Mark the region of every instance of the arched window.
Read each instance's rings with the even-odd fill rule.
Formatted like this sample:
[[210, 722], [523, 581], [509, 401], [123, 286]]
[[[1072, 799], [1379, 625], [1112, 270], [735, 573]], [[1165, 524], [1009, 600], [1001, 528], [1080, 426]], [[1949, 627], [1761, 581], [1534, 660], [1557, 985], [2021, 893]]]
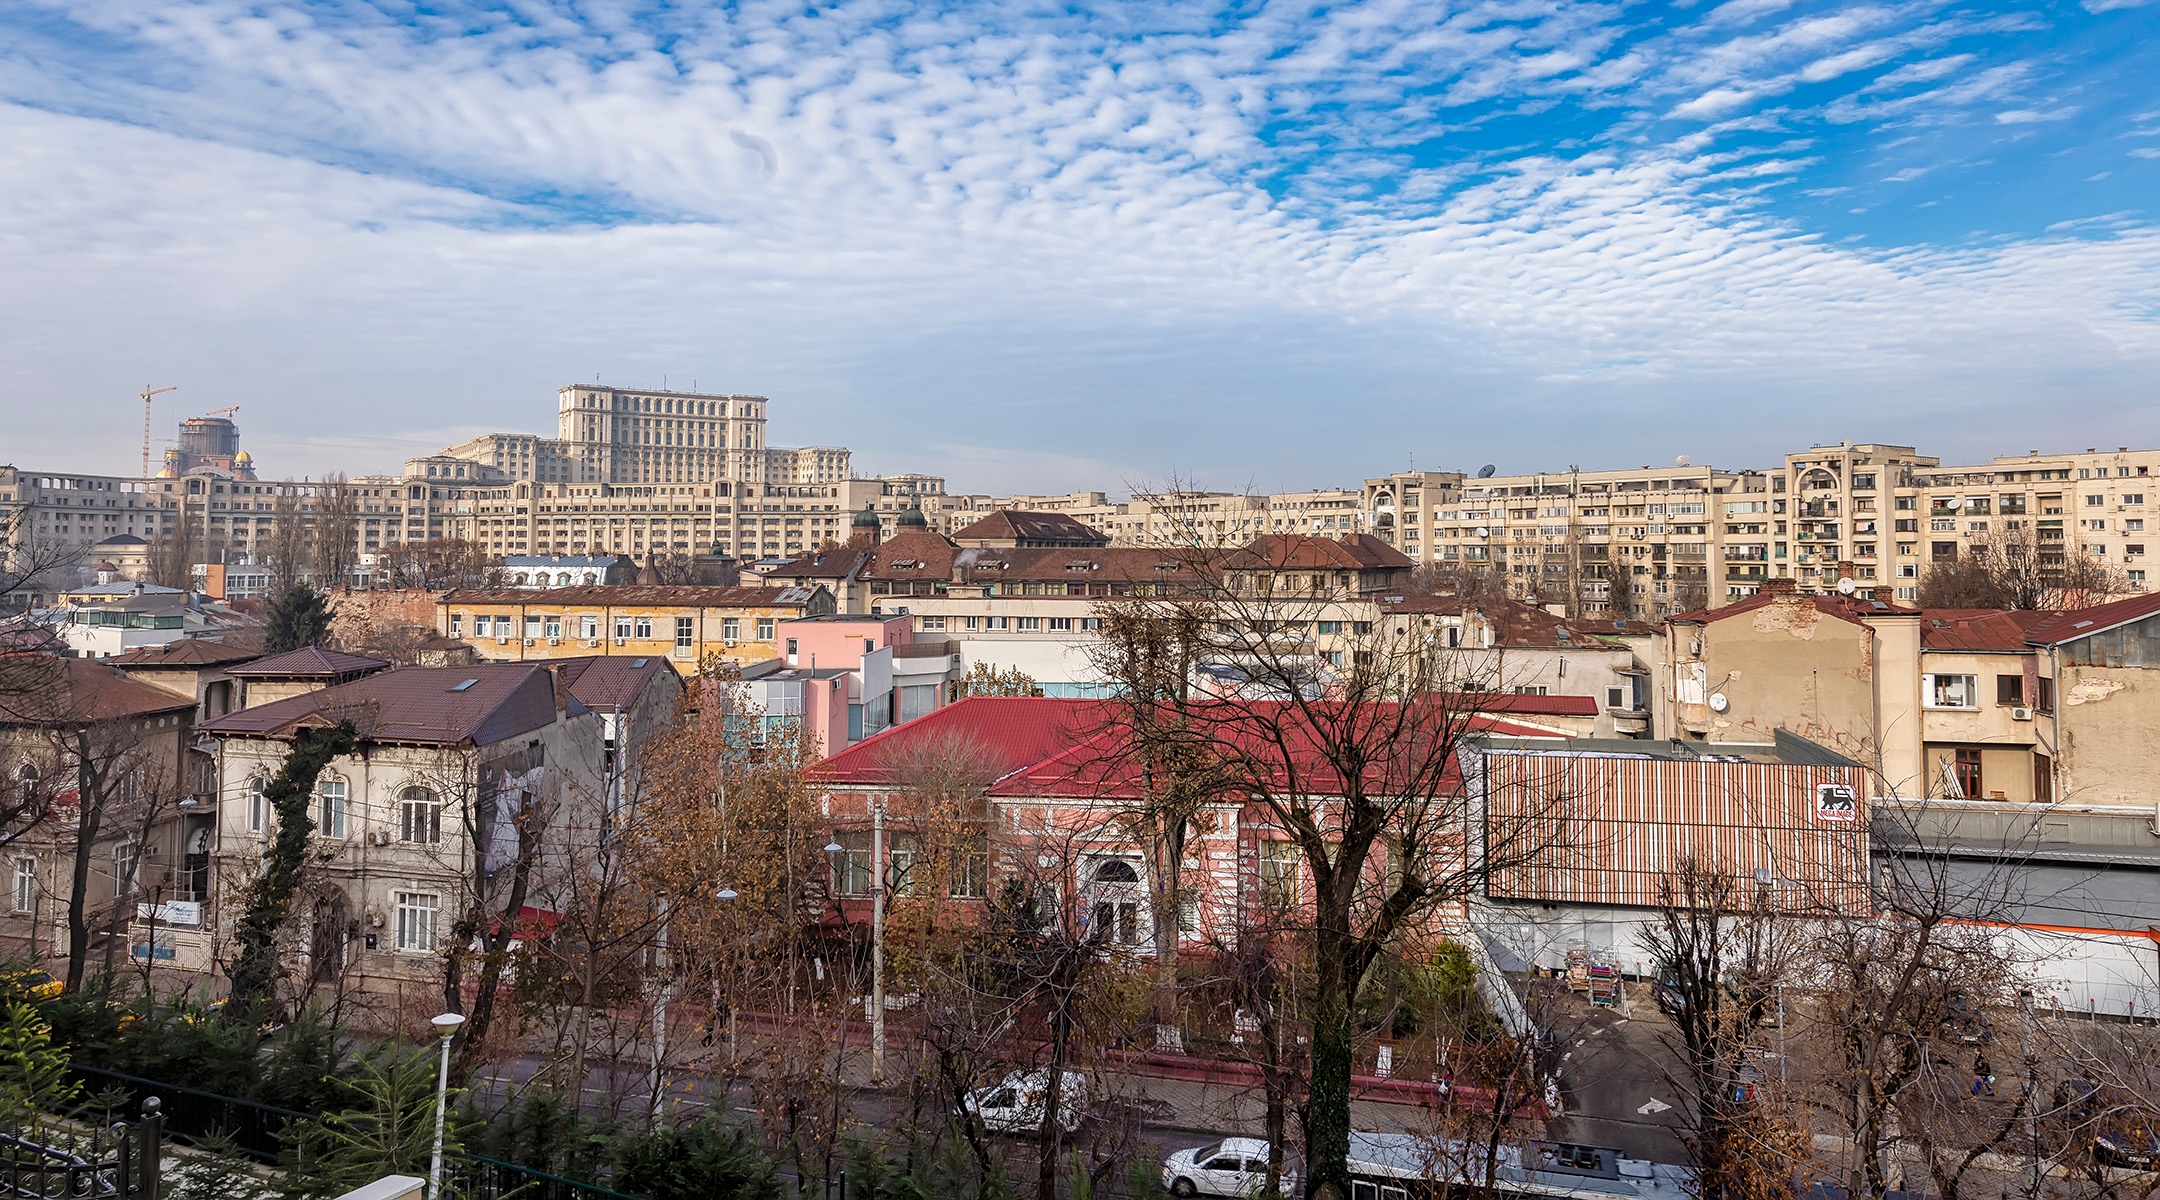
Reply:
[[399, 835], [401, 841], [416, 844], [435, 844], [441, 842], [441, 804], [439, 796], [429, 788], [413, 786], [403, 789], [399, 794]]
[[1100, 865], [1094, 873], [1094, 881], [1099, 884], [1134, 884], [1139, 882], [1137, 872], [1129, 862], [1122, 860], [1110, 860]]
[[567, 572], [562, 572], [558, 574], [556, 581], [559, 586], [568, 586], [571, 582], [571, 575]]
[[24, 761], [16, 769], [15, 778], [20, 799], [25, 806], [33, 804], [37, 797], [40, 778], [40, 774], [37, 768], [32, 762]]

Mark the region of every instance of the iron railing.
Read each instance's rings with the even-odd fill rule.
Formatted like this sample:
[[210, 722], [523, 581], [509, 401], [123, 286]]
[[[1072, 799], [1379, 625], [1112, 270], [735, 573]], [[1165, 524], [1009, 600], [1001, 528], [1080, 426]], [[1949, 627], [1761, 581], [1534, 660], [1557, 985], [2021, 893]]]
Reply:
[[156, 1095], [143, 1099], [140, 1120], [92, 1128], [80, 1137], [61, 1130], [41, 1135], [43, 1141], [16, 1134], [0, 1134], [0, 1194], [44, 1200], [157, 1200], [160, 1190], [163, 1123], [162, 1104]]

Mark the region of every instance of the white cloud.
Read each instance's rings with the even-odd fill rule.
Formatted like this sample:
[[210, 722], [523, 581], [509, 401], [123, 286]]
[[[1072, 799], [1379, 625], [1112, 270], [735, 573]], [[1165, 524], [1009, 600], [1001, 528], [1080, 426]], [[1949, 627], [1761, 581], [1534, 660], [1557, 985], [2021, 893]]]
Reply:
[[2009, 110], [1996, 113], [1994, 119], [1999, 124], [2023, 124], [2064, 121], [2070, 119], [2080, 111], [2075, 105], [2043, 111], [2030, 109]]
[[[1889, 5], [1782, 20], [1778, 4], [1726, 7], [1666, 41], [1619, 39], [1614, 9], [1344, 5], [1313, 18], [1269, 8], [1227, 31], [1199, 28], [1178, 10], [916, 10], [892, 1], [711, 10], [519, 7], [516, 19], [452, 12], [426, 37], [354, 10], [86, 0], [68, 16], [157, 58], [151, 72], [55, 70], [66, 46], [0, 56], [10, 140], [0, 148], [1, 379], [44, 402], [9, 425], [10, 455], [31, 462], [133, 461], [123, 418], [87, 452], [84, 414], [119, 412], [145, 378], [182, 380], [188, 407], [238, 402], [251, 447], [296, 471], [375, 469], [478, 428], [547, 428], [554, 387], [569, 379], [683, 380], [774, 395], [775, 441], [854, 444], [868, 469], [949, 469], [956, 488], [1050, 490], [1186, 471], [1241, 483], [1257, 463], [1297, 485], [1362, 478], [1370, 441], [1316, 435], [1345, 417], [1462, 451], [1538, 437], [1596, 452], [1662, 439], [1658, 416], [1736, 394], [1859, 423], [1927, 416], [1890, 400], [1954, 377], [1973, 412], [2030, 411], [2025, 384], [2061, 370], [2092, 380], [2094, 421], [2134, 399], [2160, 358], [2146, 298], [2160, 282], [2160, 244], [2143, 225], [1960, 249], [1835, 247], [1765, 214], [1759, 189], [1848, 151], [1793, 136], [1805, 113], [1744, 107], [1942, 43]], [[2031, 66], [1954, 55], [1877, 75], [1854, 120], [2030, 104]], [[1614, 115], [1614, 136], [1495, 148], [1498, 106], [1550, 104], [1567, 95]], [[1666, 143], [1640, 131], [1659, 112], [1709, 123]], [[1405, 167], [1402, 146], [1471, 144], [1436, 167]], [[1899, 150], [1898, 182], [1926, 174], [1925, 149]]]
[[1882, 182], [1899, 183], [1910, 182], [1918, 179], [1929, 173], [1932, 168], [1928, 167], [1907, 167], [1883, 179]]

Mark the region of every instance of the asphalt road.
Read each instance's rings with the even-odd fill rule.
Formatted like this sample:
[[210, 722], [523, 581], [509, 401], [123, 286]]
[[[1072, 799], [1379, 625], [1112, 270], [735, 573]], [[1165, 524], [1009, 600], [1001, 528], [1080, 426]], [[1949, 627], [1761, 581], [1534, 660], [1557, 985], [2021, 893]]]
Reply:
[[1573, 997], [1547, 1018], [1563, 1052], [1560, 1073], [1566, 1101], [1566, 1115], [1550, 1125], [1555, 1140], [1617, 1148], [1628, 1156], [1670, 1163], [1687, 1162], [1681, 1136], [1680, 1096], [1671, 1081], [1678, 1061], [1664, 1040], [1674, 1032], [1671, 1023], [1657, 1009], [1646, 985], [1630, 984], [1627, 1013], [1591, 1005], [1585, 997]]

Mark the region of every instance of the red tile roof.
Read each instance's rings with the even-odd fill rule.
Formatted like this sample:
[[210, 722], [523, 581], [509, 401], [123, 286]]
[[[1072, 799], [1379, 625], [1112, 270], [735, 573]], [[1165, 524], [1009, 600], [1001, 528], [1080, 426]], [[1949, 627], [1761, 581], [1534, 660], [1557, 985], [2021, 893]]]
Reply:
[[2052, 611], [1972, 609], [1923, 609], [1920, 625], [1923, 650], [1977, 652], [2023, 652], [2031, 629], [2055, 618], [2058, 614]]
[[2160, 612], [2160, 592], [2061, 613], [2027, 631], [2027, 642], [2034, 645], [2060, 645], [2143, 619]]
[[1107, 718], [1109, 703], [1097, 699], [968, 697], [903, 725], [883, 731], [823, 761], [810, 771], [810, 778], [828, 785], [891, 786], [899, 782], [897, 774], [915, 748], [947, 736], [981, 746], [991, 773], [999, 779], [1045, 760], [1099, 729]]
[[1416, 563], [1375, 535], [1357, 533], [1337, 539], [1303, 535], [1268, 534], [1254, 539], [1228, 564], [1234, 568], [1412, 570]]
[[[827, 786], [890, 787], [900, 784], [898, 773], [907, 756], [946, 737], [964, 739], [987, 752], [992, 796], [1031, 797], [1131, 798], [1140, 794], [1134, 760], [1118, 751], [1122, 740], [1121, 711], [1114, 701], [1052, 698], [1010, 699], [972, 697], [881, 733], [821, 763], [810, 772], [812, 779]], [[1320, 795], [1338, 791], [1325, 765], [1308, 756], [1298, 767], [1301, 783]], [[1476, 715], [1470, 719], [1479, 731], [1548, 739], [1553, 733]], [[1569, 701], [1569, 708], [1579, 707], [1578, 698], [1487, 696], [1491, 712], [1501, 712], [1512, 701]], [[1256, 743], [1254, 757], [1264, 764], [1273, 750]], [[1274, 707], [1277, 702], [1255, 702], [1255, 707]], [[1234, 726], [1224, 731], [1233, 738], [1239, 734]]]

